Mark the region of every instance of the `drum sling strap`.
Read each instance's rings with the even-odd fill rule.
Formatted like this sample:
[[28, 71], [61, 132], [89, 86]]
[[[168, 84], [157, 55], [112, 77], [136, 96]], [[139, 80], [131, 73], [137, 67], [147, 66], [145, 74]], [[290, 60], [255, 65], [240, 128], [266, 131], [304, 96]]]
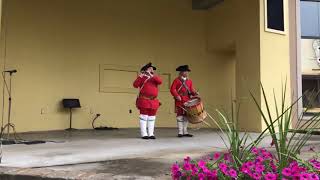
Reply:
[[[187, 91], [189, 97], [189, 99], [192, 94], [189, 88], [186, 84], [186, 81], [185, 81], [180, 78], [178, 79], [180, 80], [182, 84], [177, 91], [179, 95], [180, 90], [181, 92], [182, 87], [185, 87]], [[185, 111], [186, 111], [183, 107], [179, 107], [181, 108]]]
[[139, 96], [141, 92], [144, 87], [145, 83], [150, 79], [152, 78], [150, 77], [148, 77], [143, 83], [139, 90], [139, 94], [138, 94]]
[[177, 92], [179, 93], [179, 91], [183, 88], [181, 87], [185, 87], [187, 91], [188, 95], [189, 96], [193, 95], [192, 94], [189, 88], [186, 84], [186, 81], [183, 81], [182, 79], [178, 79], [180, 80], [182, 84], [180, 88], [179, 88]]
[[137, 102], [139, 97], [140, 97], [142, 89], [143, 89], [146, 82], [150, 79], [152, 78], [150, 77], [148, 77], [143, 83], [139, 89], [139, 91], [138, 95], [136, 99], [136, 103]]

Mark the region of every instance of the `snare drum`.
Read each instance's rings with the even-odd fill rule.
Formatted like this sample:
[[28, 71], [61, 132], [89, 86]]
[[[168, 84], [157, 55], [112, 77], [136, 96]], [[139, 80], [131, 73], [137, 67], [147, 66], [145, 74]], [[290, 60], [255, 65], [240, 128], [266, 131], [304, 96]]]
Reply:
[[205, 112], [203, 104], [200, 98], [194, 98], [184, 103], [184, 108], [185, 108], [188, 120], [190, 123], [195, 124], [203, 122], [207, 115], [206, 110]]

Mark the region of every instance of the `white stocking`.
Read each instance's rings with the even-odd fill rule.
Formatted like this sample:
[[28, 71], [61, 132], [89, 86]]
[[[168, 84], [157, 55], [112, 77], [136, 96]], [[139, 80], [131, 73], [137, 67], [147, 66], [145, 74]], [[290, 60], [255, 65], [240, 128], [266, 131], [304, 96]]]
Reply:
[[184, 125], [183, 116], [178, 116], [177, 119], [178, 133], [179, 134], [183, 135], [183, 132], [184, 128], [183, 130]]
[[148, 119], [148, 135], [150, 136], [154, 136], [154, 130], [155, 124], [156, 116], [149, 116]]
[[188, 134], [188, 121], [187, 117], [184, 117], [183, 120], [183, 132], [184, 134]]
[[140, 127], [141, 137], [148, 136], [147, 129], [147, 127], [148, 115], [142, 115], [142, 114], [139, 116], [140, 120]]

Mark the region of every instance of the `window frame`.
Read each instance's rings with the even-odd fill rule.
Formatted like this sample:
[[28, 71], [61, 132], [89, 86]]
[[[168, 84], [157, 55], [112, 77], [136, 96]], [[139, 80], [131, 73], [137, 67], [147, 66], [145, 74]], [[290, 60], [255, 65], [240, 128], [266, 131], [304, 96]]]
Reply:
[[[319, 36], [303, 36], [301, 31], [301, 39], [320, 39], [320, 34], [319, 32]], [[320, 5], [320, 0], [300, 0], [301, 3], [301, 1], [310, 2], [318, 2]], [[320, 18], [320, 12], [319, 10], [318, 18]], [[319, 31], [320, 29], [320, 20], [318, 20], [319, 22]], [[302, 24], [301, 21], [300, 24]], [[301, 17], [301, 14], [300, 15]]]
[[269, 28], [268, 25], [268, 5], [267, 7], [268, 0], [264, 0], [264, 21], [265, 31], [268, 32], [282, 35], [286, 35], [287, 33], [287, 29], [286, 24], [287, 26], [286, 20], [285, 22], [287, 15], [286, 16], [285, 4], [285, 0], [283, 0], [283, 21], [284, 29], [283, 31]]

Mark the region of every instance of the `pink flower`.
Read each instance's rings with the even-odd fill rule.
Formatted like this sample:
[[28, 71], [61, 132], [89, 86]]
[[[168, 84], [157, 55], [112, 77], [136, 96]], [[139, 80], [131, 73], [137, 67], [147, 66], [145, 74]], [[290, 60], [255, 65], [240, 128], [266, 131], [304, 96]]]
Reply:
[[174, 164], [173, 164], [171, 168], [171, 172], [175, 172], [179, 171], [180, 168], [178, 164], [176, 163]]
[[313, 164], [313, 167], [318, 170], [320, 170], [320, 163], [316, 163], [318, 164]]
[[214, 170], [206, 176], [209, 176], [207, 177], [208, 179], [209, 180], [217, 180], [217, 174], [218, 174], [217, 170]]
[[260, 180], [262, 177], [263, 176], [257, 173], [253, 173], [251, 177], [256, 180]]
[[225, 175], [227, 172], [227, 170], [228, 166], [226, 164], [222, 163], [219, 164], [219, 168]]
[[202, 160], [201, 159], [198, 163], [198, 165], [200, 168], [204, 168], [206, 166], [206, 162]]
[[290, 168], [297, 167], [299, 166], [297, 161], [292, 161], [294, 162], [291, 162], [289, 166]]
[[250, 172], [250, 170], [246, 168], [241, 168], [241, 170], [240, 171], [245, 174], [249, 174]]
[[292, 172], [291, 176], [295, 178], [299, 179], [301, 171], [300, 173], [300, 171], [299, 167], [293, 167], [291, 171], [292, 171]]
[[180, 169], [180, 168], [178, 164], [174, 164], [171, 168], [172, 175], [172, 179], [174, 180], [178, 180], [181, 176], [183, 174], [179, 171]]
[[182, 173], [181, 177], [184, 177], [188, 180], [190, 180], [190, 177], [188, 177], [187, 173]]
[[272, 154], [269, 152], [263, 152], [262, 155], [264, 159], [272, 159]]
[[256, 165], [255, 170], [257, 173], [262, 173], [265, 169], [266, 168], [262, 165]]
[[253, 154], [258, 155], [259, 154], [259, 150], [255, 147], [253, 147], [251, 151]]
[[259, 156], [259, 157], [256, 158], [255, 162], [258, 164], [262, 163], [264, 160], [264, 158], [263, 158]]
[[251, 168], [255, 166], [253, 162], [249, 161], [246, 163], [249, 168]]
[[271, 169], [275, 172], [277, 171], [277, 168], [273, 161], [271, 161], [270, 164]]
[[230, 177], [235, 178], [237, 177], [237, 173], [234, 169], [230, 169], [228, 173]]
[[310, 174], [310, 179], [313, 180], [319, 180], [320, 179], [319, 175], [315, 174]]
[[210, 174], [211, 173], [209, 169], [205, 167], [203, 168], [202, 169], [203, 173], [208, 174]]
[[[320, 180], [319, 172], [316, 169], [320, 170], [320, 162], [315, 159], [309, 161], [310, 166], [306, 166], [296, 161], [289, 161], [289, 165], [283, 169], [279, 173], [278, 160], [270, 152], [265, 149], [261, 149], [254, 147], [248, 161], [243, 163], [241, 167], [234, 169], [233, 166], [232, 157], [230, 153], [220, 154], [222, 153], [217, 152], [212, 155], [210, 159], [204, 159], [196, 162], [192, 161], [190, 157], [184, 158], [184, 163], [180, 166], [176, 163], [171, 166], [171, 175], [173, 180], [177, 180], [184, 179], [189, 180], [193, 179], [206, 180], [218, 180], [218, 175], [225, 175], [220, 178], [237, 179], [239, 175], [239, 177], [251, 177], [246, 179], [263, 180], [261, 179], [270, 180], [275, 180], [279, 179], [286, 180]], [[217, 163], [211, 160], [219, 160], [218, 165], [218, 169], [212, 169], [215, 165], [210, 163]], [[252, 157], [253, 153], [257, 153], [257, 155]], [[315, 169], [309, 169], [312, 165]], [[221, 157], [222, 159], [220, 163]]]
[[241, 172], [245, 174], [251, 173], [250, 172], [250, 168], [248, 164], [249, 163], [243, 163], [243, 164], [240, 169]]
[[199, 173], [198, 176], [198, 180], [204, 180], [205, 179], [205, 175], [203, 173]]
[[213, 170], [212, 173], [213, 176], [217, 176], [218, 175], [218, 171], [217, 170]]
[[226, 153], [225, 155], [224, 153], [224, 159], [226, 162], [230, 162], [231, 161], [231, 157], [230, 153]]
[[291, 168], [291, 173], [294, 174], [299, 174], [300, 172], [300, 167], [298, 166], [292, 166], [290, 167], [289, 165], [290, 170]]
[[320, 170], [320, 162], [314, 159], [312, 160], [310, 160], [310, 162], [315, 169]]
[[183, 169], [187, 171], [190, 171], [192, 168], [191, 164], [188, 162], [183, 165]]
[[172, 179], [175, 180], [179, 180], [181, 176], [182, 176], [180, 171], [172, 175]]
[[277, 180], [277, 174], [271, 173], [270, 172], [266, 174], [265, 177], [266, 180]]
[[266, 149], [262, 148], [260, 150], [262, 154], [266, 153], [268, 151]]
[[307, 168], [303, 167], [299, 167], [299, 172], [306, 172], [307, 170]]
[[191, 176], [195, 176], [199, 171], [196, 167], [193, 167], [192, 170], [191, 174], [193, 175]]
[[284, 168], [282, 171], [282, 175], [283, 175], [287, 177], [291, 177], [292, 173], [290, 168]]
[[309, 180], [310, 179], [310, 175], [308, 173], [304, 173], [300, 175], [300, 180]]
[[221, 154], [219, 153], [215, 153], [213, 157], [214, 160], [218, 160], [220, 158]]
[[247, 173], [248, 176], [252, 178], [253, 176], [253, 172], [251, 172]]
[[310, 160], [310, 163], [314, 164], [315, 163], [320, 163], [320, 162], [315, 159], [311, 159], [313, 160]]
[[184, 158], [184, 162], [186, 163], [191, 161], [191, 158], [188, 156]]

